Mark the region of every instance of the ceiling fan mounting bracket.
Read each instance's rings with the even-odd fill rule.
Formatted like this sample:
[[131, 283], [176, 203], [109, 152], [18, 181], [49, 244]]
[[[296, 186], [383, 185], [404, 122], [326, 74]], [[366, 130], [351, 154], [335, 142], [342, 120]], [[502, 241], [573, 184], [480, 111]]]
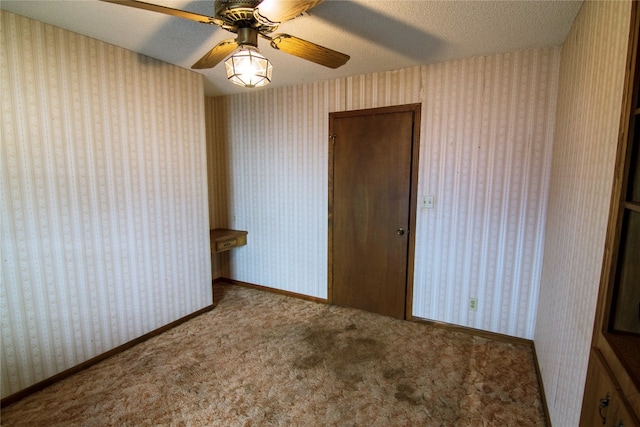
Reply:
[[274, 23], [268, 20], [258, 19], [255, 12], [255, 8], [261, 1], [216, 1], [215, 6], [215, 16], [224, 23], [223, 28], [231, 32], [236, 33], [238, 29], [248, 27], [255, 28], [258, 32], [265, 33], [271, 33], [277, 29], [279, 23]]

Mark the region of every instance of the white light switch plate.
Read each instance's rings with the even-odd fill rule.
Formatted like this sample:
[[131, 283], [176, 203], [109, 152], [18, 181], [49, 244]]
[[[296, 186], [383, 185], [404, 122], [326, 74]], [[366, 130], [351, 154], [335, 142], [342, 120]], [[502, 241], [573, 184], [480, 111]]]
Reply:
[[429, 209], [433, 209], [434, 207], [434, 196], [424, 196], [422, 200], [422, 208]]

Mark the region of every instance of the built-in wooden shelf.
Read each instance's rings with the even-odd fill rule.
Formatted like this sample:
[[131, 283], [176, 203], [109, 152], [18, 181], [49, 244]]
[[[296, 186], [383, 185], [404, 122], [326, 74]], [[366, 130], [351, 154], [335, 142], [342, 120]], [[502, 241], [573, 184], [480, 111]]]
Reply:
[[624, 203], [624, 207], [627, 209], [637, 212], [640, 212], [640, 203], [638, 202], [632, 202], [628, 201]]
[[[638, 330], [638, 280], [637, 257], [639, 249], [637, 235], [637, 216], [640, 211], [640, 204], [637, 198], [637, 178], [640, 171], [638, 160], [638, 140], [640, 112], [637, 101], [640, 94], [640, 59], [638, 47], [640, 40], [640, 9], [637, 2], [632, 2], [631, 27], [624, 92], [627, 96], [623, 97], [618, 144], [618, 153], [613, 183], [609, 217], [592, 344], [586, 382], [580, 423], [580, 427], [613, 426], [640, 426], [640, 334]], [[625, 117], [630, 109], [631, 117]]]
[[247, 231], [224, 229], [210, 229], [211, 247], [211, 251], [217, 253], [227, 251], [233, 248], [245, 245], [247, 244]]

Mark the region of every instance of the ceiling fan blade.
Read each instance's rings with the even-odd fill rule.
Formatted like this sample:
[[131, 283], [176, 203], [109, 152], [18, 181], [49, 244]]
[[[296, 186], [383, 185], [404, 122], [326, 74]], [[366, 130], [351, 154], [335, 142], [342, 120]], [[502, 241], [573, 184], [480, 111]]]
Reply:
[[303, 1], [283, 0], [263, 0], [256, 8], [253, 15], [259, 20], [263, 19], [267, 23], [280, 23], [292, 19], [322, 2], [324, 0], [307, 0]]
[[274, 48], [301, 58], [330, 68], [337, 68], [345, 64], [350, 58], [350, 56], [310, 42], [301, 39], [287, 34], [277, 34], [271, 38], [271, 46]]
[[135, 0], [102, 0], [100, 1], [116, 4], [157, 12], [190, 20], [202, 23], [221, 26], [225, 23], [219, 19], [212, 17], [181, 10]]
[[194, 69], [207, 69], [213, 67], [223, 60], [235, 50], [239, 46], [235, 39], [227, 39], [219, 43], [195, 63], [191, 68]]

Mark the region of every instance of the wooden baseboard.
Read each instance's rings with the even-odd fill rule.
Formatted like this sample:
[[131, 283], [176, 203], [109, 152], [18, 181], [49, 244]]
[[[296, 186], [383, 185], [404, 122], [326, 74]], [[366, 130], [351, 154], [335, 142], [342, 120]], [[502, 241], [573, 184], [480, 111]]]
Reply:
[[426, 319], [414, 316], [410, 320], [414, 322], [428, 324], [440, 328], [447, 329], [453, 331], [460, 332], [494, 340], [505, 342], [517, 345], [522, 345], [531, 346], [532, 342], [531, 340], [493, 332], [448, 323]]
[[548, 407], [541, 372], [535, 347], [535, 342], [531, 340], [531, 346], [536, 374], [538, 382], [540, 389], [541, 401], [543, 408], [543, 412], [545, 417], [546, 425], [550, 427], [552, 426]]
[[7, 406], [20, 400], [57, 382], [88, 368], [93, 365], [105, 360], [132, 347], [173, 328], [181, 324], [213, 309], [215, 305], [211, 304], [193, 313], [176, 320], [168, 324], [147, 333], [135, 339], [121, 345], [70, 368], [53, 376], [43, 380], [24, 389], [8, 396], [0, 400], [0, 408]]
[[226, 278], [218, 278], [213, 281], [214, 285], [218, 283], [225, 283], [266, 291], [305, 300], [327, 304], [328, 304], [328, 300], [326, 299], [315, 297], [288, 291], [269, 287], [245, 282], [235, 280]]

